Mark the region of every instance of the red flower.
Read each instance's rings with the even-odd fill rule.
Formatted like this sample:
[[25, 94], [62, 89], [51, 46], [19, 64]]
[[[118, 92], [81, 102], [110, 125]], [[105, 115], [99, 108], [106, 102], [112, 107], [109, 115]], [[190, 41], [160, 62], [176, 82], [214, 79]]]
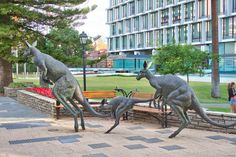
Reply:
[[55, 99], [55, 96], [53, 94], [51, 89], [49, 88], [28, 88], [25, 90], [39, 94], [43, 96], [44, 96]]

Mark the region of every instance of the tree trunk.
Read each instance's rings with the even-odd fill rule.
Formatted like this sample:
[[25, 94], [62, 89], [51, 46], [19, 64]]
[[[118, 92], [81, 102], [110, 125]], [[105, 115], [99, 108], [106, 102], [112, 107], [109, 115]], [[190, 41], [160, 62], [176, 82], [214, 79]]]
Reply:
[[4, 87], [9, 85], [12, 81], [13, 83], [12, 74], [12, 64], [5, 60], [1, 58], [0, 59], [0, 90]]
[[218, 58], [219, 52], [218, 33], [218, 1], [216, 0], [211, 0], [212, 10], [211, 9], [212, 21], [212, 51], [213, 55], [212, 62], [212, 78], [211, 76], [212, 83], [212, 87], [211, 96], [215, 98], [219, 98], [220, 96], [220, 86], [219, 69], [219, 63]]

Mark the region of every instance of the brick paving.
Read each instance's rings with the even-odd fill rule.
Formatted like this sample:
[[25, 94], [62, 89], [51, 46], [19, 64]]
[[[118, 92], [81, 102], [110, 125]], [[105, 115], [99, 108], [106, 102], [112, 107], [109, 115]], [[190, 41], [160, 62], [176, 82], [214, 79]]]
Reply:
[[138, 121], [121, 121], [120, 125], [109, 134], [104, 134], [104, 132], [110, 128], [114, 124], [113, 120], [108, 118], [104, 119], [99, 118], [85, 117], [86, 127], [84, 131], [80, 129], [78, 133], [75, 133], [73, 129], [73, 119], [69, 117], [63, 117], [59, 120], [56, 120], [46, 115], [18, 103], [13, 99], [5, 97], [0, 97], [0, 157], [85, 157], [123, 157], [127, 156], [134, 157], [152, 157], [156, 156], [167, 157], [180, 157], [184, 156], [193, 157], [199, 157], [203, 156], [212, 157], [236, 157], [236, 135], [205, 131], [190, 129], [184, 129], [175, 139], [169, 139], [168, 137], [176, 128], [174, 127], [163, 129], [157, 124], [150, 124]]

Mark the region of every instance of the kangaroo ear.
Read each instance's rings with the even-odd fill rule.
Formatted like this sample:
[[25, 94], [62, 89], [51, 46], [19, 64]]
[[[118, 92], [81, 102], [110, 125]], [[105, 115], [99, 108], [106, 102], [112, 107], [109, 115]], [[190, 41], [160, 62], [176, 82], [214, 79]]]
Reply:
[[26, 40], [25, 42], [28, 47], [32, 47]]
[[147, 69], [147, 63], [148, 62], [144, 61], [143, 66], [144, 69]]
[[148, 62], [147, 69], [148, 69], [152, 66], [152, 62], [150, 62], [149, 64]]
[[37, 39], [32, 45], [32, 47], [36, 47], [37, 45]]

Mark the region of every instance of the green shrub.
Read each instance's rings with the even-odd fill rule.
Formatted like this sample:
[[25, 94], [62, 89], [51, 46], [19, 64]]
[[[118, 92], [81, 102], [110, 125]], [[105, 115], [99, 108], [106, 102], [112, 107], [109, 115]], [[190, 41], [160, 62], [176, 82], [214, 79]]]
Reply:
[[19, 88], [32, 87], [38, 87], [36, 85], [31, 82], [13, 82], [9, 84], [8, 87], [13, 88]]

